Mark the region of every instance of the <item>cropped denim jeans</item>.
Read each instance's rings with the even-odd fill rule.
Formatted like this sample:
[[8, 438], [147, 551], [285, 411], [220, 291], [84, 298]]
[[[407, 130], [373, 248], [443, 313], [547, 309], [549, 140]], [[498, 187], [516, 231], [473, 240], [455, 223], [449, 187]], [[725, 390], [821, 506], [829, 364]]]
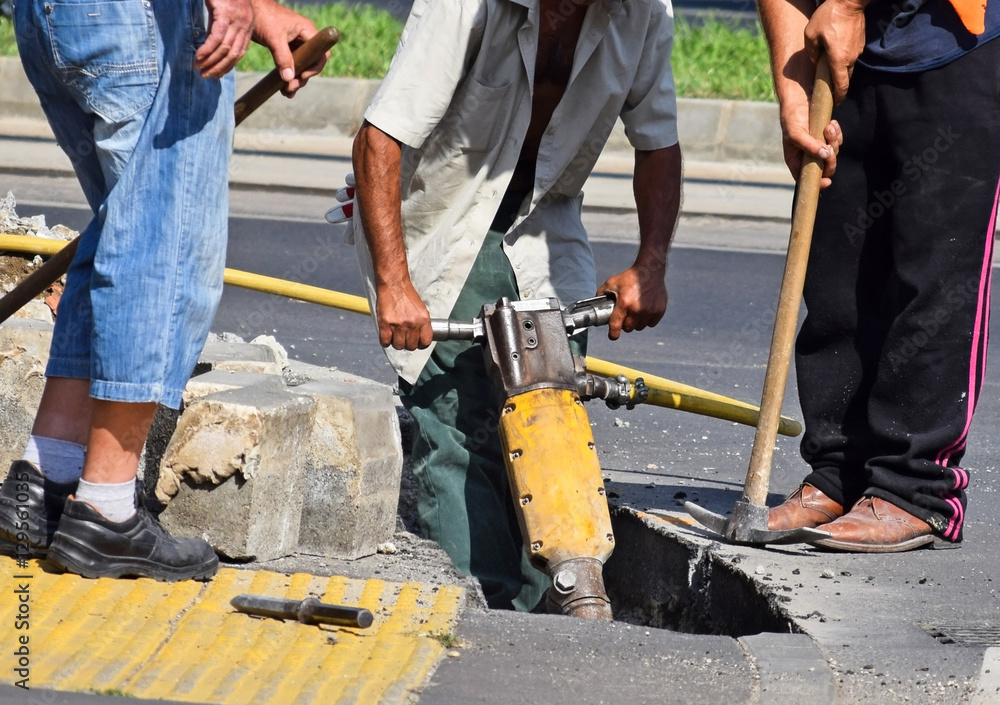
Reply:
[[228, 203], [228, 168], [233, 128], [234, 76], [221, 80], [203, 79], [194, 68], [194, 53], [206, 36], [205, 0], [15, 0], [14, 19], [21, 59], [60, 146], [69, 157], [95, 217], [82, 234], [59, 307], [46, 375], [89, 379], [92, 398], [126, 402], [158, 402], [176, 408], [206, 338], [221, 295], [227, 233]]

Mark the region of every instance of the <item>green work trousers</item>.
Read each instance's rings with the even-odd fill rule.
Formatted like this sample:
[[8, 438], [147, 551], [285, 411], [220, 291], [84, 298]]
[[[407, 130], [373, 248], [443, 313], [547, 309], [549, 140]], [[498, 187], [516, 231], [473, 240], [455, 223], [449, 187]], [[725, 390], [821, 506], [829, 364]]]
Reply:
[[[417, 507], [420, 527], [425, 536], [438, 542], [451, 558], [458, 570], [478, 578], [489, 607], [530, 611], [538, 607], [550, 583], [546, 575], [529, 564], [511, 496], [497, 428], [502, 397], [487, 375], [481, 346], [467, 341], [437, 342], [432, 355], [414, 386], [400, 380], [403, 403], [416, 421], [412, 461], [418, 492]], [[504, 296], [517, 301], [519, 293], [513, 271], [502, 249], [503, 232], [491, 229], [449, 318], [468, 322], [480, 314], [483, 303], [492, 303]], [[574, 353], [583, 354], [586, 342], [574, 340]]]

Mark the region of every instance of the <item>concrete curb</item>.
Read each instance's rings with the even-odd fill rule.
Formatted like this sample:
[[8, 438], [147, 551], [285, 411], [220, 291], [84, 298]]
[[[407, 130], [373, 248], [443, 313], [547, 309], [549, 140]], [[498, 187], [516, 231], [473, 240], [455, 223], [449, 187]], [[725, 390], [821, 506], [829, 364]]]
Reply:
[[[277, 99], [269, 101], [248, 119], [242, 133], [251, 132], [255, 137], [241, 137], [246, 146], [255, 143], [258, 151], [284, 151], [288, 149], [287, 136], [307, 138], [301, 147], [316, 155], [346, 155], [345, 146], [361, 124], [364, 111], [379, 85], [377, 80], [337, 78], [316, 78], [293, 102]], [[753, 172], [755, 167], [783, 165], [777, 107], [771, 103], [680, 98], [678, 102], [678, 128], [686, 159], [692, 161], [746, 163], [745, 171]], [[42, 133], [30, 136], [44, 136], [47, 132], [44, 115], [17, 57], [0, 58], [0, 122], [40, 122]], [[604, 151], [605, 156], [617, 155], [627, 157], [632, 152], [619, 121]], [[237, 90], [240, 95], [261, 77], [257, 74], [240, 73], [237, 77]]]

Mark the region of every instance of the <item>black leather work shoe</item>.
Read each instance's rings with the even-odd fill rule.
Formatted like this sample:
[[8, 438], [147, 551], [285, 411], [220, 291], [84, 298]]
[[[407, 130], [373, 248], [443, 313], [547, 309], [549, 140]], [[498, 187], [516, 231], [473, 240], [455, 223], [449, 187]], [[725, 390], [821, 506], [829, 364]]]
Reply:
[[7, 476], [0, 487], [0, 540], [14, 544], [19, 555], [44, 555], [57, 528], [67, 497], [76, 491], [78, 482], [57, 483], [45, 478], [36, 466], [24, 459], [13, 462]]
[[175, 538], [141, 505], [133, 517], [123, 522], [112, 522], [89, 504], [70, 497], [66, 503], [62, 518], [52, 541], [48, 555], [49, 560], [67, 571], [91, 578], [145, 577], [167, 582], [190, 579], [205, 580], [215, 575], [220, 564], [208, 542], [193, 538]]

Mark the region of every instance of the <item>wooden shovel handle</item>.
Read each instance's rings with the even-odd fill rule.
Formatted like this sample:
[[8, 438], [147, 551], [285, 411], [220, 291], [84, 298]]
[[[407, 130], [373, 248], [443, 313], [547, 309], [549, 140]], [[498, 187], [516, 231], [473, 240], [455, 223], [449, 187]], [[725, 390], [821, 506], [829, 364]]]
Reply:
[[[804, 160], [797, 186], [790, 236], [764, 384], [759, 416], [743, 496], [751, 504], [763, 506], [766, 502], [775, 442], [794, 343], [795, 334], [818, 202], [824, 162], [808, 154]], [[833, 104], [829, 63], [825, 55], [819, 59], [810, 106], [810, 134], [823, 141], [823, 131], [831, 119]]]
[[[234, 103], [235, 124], [239, 125], [251, 114], [279, 90], [285, 83], [275, 68], [260, 80]], [[317, 63], [337, 42], [340, 36], [338, 30], [333, 27], [326, 27], [294, 50], [293, 55], [295, 73], [297, 77], [309, 67]]]
[[[0, 299], [0, 324], [5, 321], [67, 272], [80, 242], [76, 237]], [[259, 81], [236, 102], [234, 107], [235, 123], [237, 126], [278, 91], [284, 83], [275, 69]], [[339, 39], [339, 31], [332, 27], [326, 27], [293, 51], [296, 76], [317, 62]]]

